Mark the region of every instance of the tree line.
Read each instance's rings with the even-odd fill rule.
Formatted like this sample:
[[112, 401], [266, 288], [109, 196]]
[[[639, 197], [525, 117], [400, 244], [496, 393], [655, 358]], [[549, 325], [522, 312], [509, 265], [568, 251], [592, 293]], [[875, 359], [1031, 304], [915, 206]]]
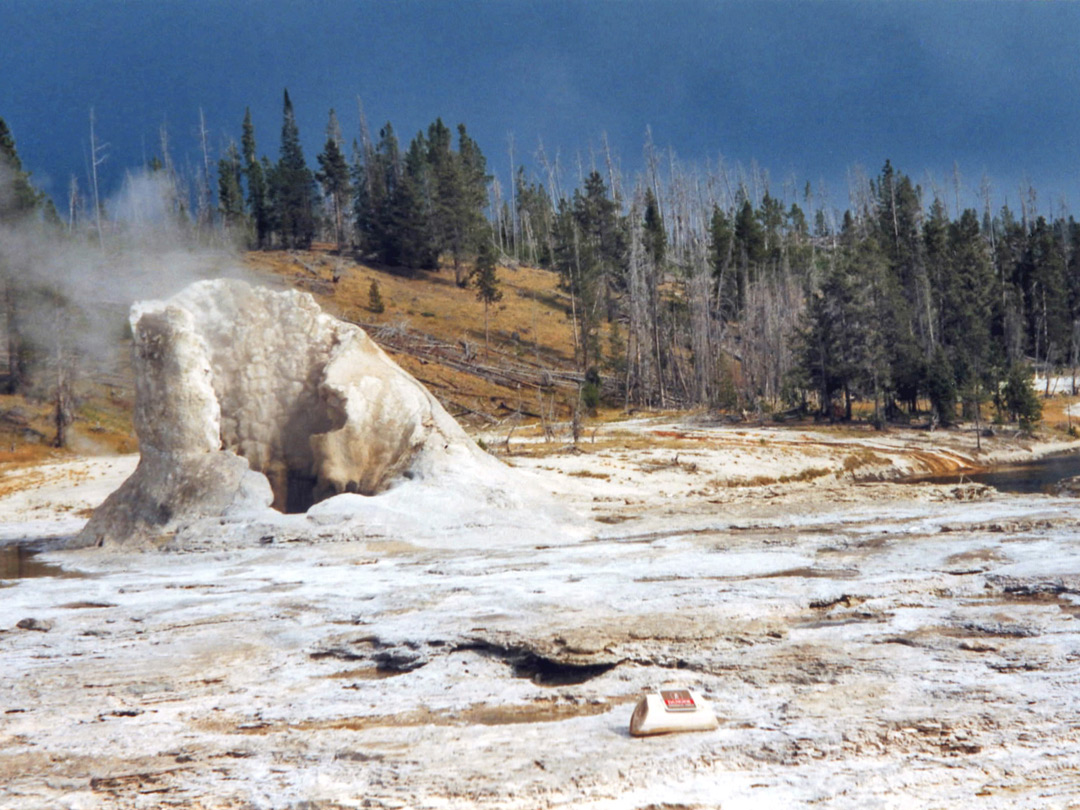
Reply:
[[373, 141], [363, 120], [359, 137], [353, 140], [349, 159], [335, 110], [330, 110], [324, 147], [317, 157], [318, 168], [312, 172], [304, 158], [292, 104], [285, 90], [279, 159], [257, 158], [255, 134], [249, 109], [243, 121], [240, 149], [231, 143], [218, 165], [219, 209], [226, 226], [244, 232], [251, 248], [307, 248], [318, 235], [331, 240], [342, 250], [353, 249], [365, 258], [387, 265], [434, 269], [442, 256], [450, 257], [458, 285], [466, 284], [466, 262], [474, 260], [488, 231], [486, 217], [489, 177], [484, 155], [463, 124], [457, 125], [457, 139], [439, 118], [425, 132], [418, 132], [403, 152], [391, 123], [387, 123]]
[[944, 189], [925, 190], [887, 161], [876, 178], [852, 173], [849, 207], [840, 214], [808, 182], [799, 194], [788, 184], [784, 195], [775, 194], [764, 172], [682, 170], [672, 158], [666, 175], [651, 144], [646, 145], [646, 169], [630, 185], [615, 170], [581, 172], [580, 186], [567, 194], [551, 194], [559, 184], [558, 171], [548, 169], [549, 188], [519, 170], [512, 198], [491, 218], [495, 240], [508, 254], [558, 271], [570, 296], [580, 365], [603, 374], [626, 406], [706, 407], [758, 412], [793, 410], [850, 420], [854, 401], [871, 404], [875, 424], [927, 415], [942, 425], [979, 417], [989, 402], [1001, 418], [1030, 424], [1039, 418], [1040, 406], [1030, 387], [1031, 366], [1075, 372], [1080, 362], [1080, 224], [1064, 213], [1049, 220], [1037, 211], [1035, 191], [1028, 189], [1016, 213], [1006, 205], [993, 211], [989, 186], [983, 183], [983, 207], [949, 210]]
[[[849, 204], [842, 212], [833, 206], [822, 184], [776, 188], [760, 168], [687, 167], [646, 140], [642, 170], [628, 179], [605, 147], [600, 164], [578, 162], [576, 187], [566, 183], [564, 166], [537, 149], [534, 172], [516, 164], [508, 200], [463, 123], [453, 132], [438, 118], [402, 148], [390, 122], [372, 139], [361, 112], [359, 134], [347, 147], [333, 109], [315, 170], [305, 160], [291, 100], [285, 91], [277, 161], [259, 154], [250, 110], [218, 161], [216, 207], [209, 189], [211, 160], [203, 138], [205, 164], [191, 196], [178, 189], [172, 206], [177, 219], [259, 249], [303, 248], [319, 237], [376, 264], [432, 269], [449, 263], [461, 287], [474, 278], [485, 306], [499, 299], [495, 261], [529, 263], [558, 273], [573, 331], [576, 363], [591, 386], [625, 407], [707, 407], [760, 413], [793, 409], [851, 420], [855, 402], [868, 403], [876, 423], [928, 414], [941, 425], [979, 416], [988, 401], [1006, 418], [1034, 421], [1039, 409], [1027, 383], [1032, 360], [1041, 368], [1074, 370], [1080, 363], [1080, 225], [1064, 211], [1050, 218], [1038, 211], [1036, 192], [1027, 189], [1016, 213], [1007, 205], [992, 211], [990, 184], [983, 182], [980, 207], [961, 209], [957, 176], [951, 212], [944, 188], [925, 189], [887, 162], [874, 178], [854, 169], [849, 179]], [[50, 202], [30, 187], [5, 125], [5, 197], [60, 223]], [[148, 167], [179, 187], [162, 132], [162, 156]]]

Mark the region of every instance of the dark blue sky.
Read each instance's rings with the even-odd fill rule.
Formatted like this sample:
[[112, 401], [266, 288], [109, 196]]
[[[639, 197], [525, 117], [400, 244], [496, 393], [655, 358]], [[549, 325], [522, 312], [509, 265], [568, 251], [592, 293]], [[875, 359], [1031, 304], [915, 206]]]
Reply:
[[1044, 214], [1063, 197], [1080, 206], [1080, 3], [980, 2], [619, 2], [376, 2], [256, 0], [0, 0], [0, 114], [13, 130], [24, 164], [61, 205], [71, 174], [87, 188], [88, 110], [95, 106], [100, 138], [109, 142], [108, 181], [113, 188], [122, 172], [156, 151], [159, 125], [167, 121], [178, 165], [194, 164], [199, 107], [205, 114], [216, 159], [230, 136], [238, 140], [245, 106], [252, 108], [260, 151], [276, 159], [280, 137], [282, 88], [289, 87], [310, 164], [321, 147], [329, 108], [335, 106], [348, 139], [357, 132], [356, 96], [361, 97], [373, 131], [389, 119], [404, 142], [439, 115], [451, 126], [463, 121], [503, 180], [508, 173], [507, 134], [513, 131], [520, 160], [530, 161], [539, 139], [569, 167], [606, 133], [625, 171], [640, 168], [645, 129], [686, 163], [758, 161], [778, 190], [786, 179], [827, 181], [834, 205], [846, 205], [846, 170], [859, 163], [874, 175], [886, 159], [925, 185], [928, 170], [945, 186], [955, 160], [972, 195], [985, 171], [1014, 205], [1018, 183], [1028, 176], [1037, 189]]

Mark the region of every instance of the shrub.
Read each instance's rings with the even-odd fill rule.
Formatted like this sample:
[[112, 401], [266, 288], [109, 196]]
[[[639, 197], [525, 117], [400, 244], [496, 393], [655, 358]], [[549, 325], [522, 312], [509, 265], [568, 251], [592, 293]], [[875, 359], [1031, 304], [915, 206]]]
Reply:
[[369, 288], [369, 299], [368, 308], [372, 313], [379, 314], [385, 312], [385, 306], [381, 296], [379, 286], [377, 281], [373, 280]]
[[1033, 387], [1031, 370], [1023, 363], [1014, 363], [1010, 368], [1002, 393], [1004, 404], [1011, 418], [1016, 420], [1022, 430], [1029, 431], [1042, 419], [1042, 405]]

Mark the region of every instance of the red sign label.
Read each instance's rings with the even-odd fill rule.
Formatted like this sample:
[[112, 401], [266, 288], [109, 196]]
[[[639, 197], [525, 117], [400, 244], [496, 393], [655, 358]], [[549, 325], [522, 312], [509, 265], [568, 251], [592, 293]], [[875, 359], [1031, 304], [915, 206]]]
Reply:
[[689, 691], [687, 690], [667, 690], [659, 692], [664, 701], [666, 710], [671, 711], [692, 711], [696, 710], [696, 705]]

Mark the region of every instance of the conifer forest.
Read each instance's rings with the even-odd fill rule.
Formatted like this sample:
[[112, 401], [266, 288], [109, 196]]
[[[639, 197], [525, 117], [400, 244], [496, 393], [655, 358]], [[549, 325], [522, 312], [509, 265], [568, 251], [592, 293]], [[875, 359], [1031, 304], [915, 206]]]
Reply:
[[[512, 184], [504, 189], [463, 123], [452, 129], [439, 118], [406, 142], [388, 124], [347, 137], [331, 109], [322, 148], [312, 161], [305, 157], [291, 100], [285, 92], [280, 137], [256, 133], [249, 111], [217, 161], [211, 160], [203, 126], [203, 163], [183, 170], [173, 164], [164, 126], [157, 153], [143, 169], [165, 187], [169, 224], [196, 240], [258, 250], [296, 250], [319, 240], [375, 266], [445, 271], [459, 287], [474, 286], [486, 306], [500, 299], [495, 263], [535, 265], [556, 274], [569, 297], [577, 370], [614, 407], [709, 408], [758, 415], [792, 411], [850, 421], [854, 402], [878, 424], [927, 418], [941, 425], [979, 418], [988, 407], [1002, 419], [1037, 420], [1039, 406], [1029, 383], [1033, 368], [1072, 375], [1080, 361], [1080, 225], [1067, 210], [1046, 210], [1034, 188], [1023, 189], [1013, 204], [1000, 204], [990, 179], [980, 181], [978, 208], [962, 206], [959, 173], [947, 184], [925, 186], [886, 159], [876, 174], [852, 168], [842, 206], [821, 184], [791, 180], [778, 184], [759, 166], [686, 165], [645, 137], [641, 170], [628, 177], [607, 148], [569, 164], [539, 147], [526, 164], [517, 162], [511, 141]], [[0, 122], [0, 222], [32, 226], [52, 238], [103, 247], [111, 232], [94, 173], [85, 192], [74, 177], [63, 206], [36, 191], [7, 124]], [[21, 317], [20, 300], [49, 297], [15, 255], [2, 256], [9, 393], [24, 387], [48, 350], [35, 345]], [[91, 118], [90, 154], [100, 149]]]

